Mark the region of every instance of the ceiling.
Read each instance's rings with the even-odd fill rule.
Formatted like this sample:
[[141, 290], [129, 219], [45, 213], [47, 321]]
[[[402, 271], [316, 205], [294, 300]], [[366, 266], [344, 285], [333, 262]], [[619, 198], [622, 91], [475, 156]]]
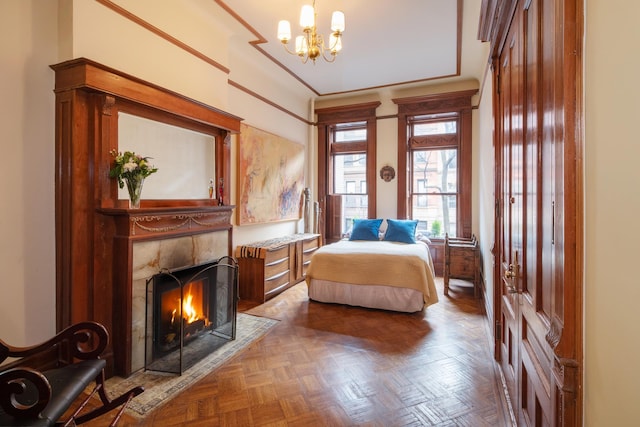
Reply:
[[348, 93], [387, 86], [423, 84], [428, 81], [444, 79], [481, 79], [486, 59], [481, 43], [477, 39], [480, 0], [317, 0], [316, 5], [318, 32], [329, 39], [331, 14], [336, 9], [345, 13], [346, 26], [343, 37], [343, 49], [332, 64], [320, 59], [303, 64], [298, 56], [287, 53], [276, 36], [278, 22], [283, 19], [290, 20], [293, 39], [302, 32], [299, 26], [299, 15], [302, 4], [310, 4], [313, 0], [216, 0], [220, 5], [232, 14], [256, 36], [251, 43], [265, 55], [289, 72], [318, 95], [328, 95]]

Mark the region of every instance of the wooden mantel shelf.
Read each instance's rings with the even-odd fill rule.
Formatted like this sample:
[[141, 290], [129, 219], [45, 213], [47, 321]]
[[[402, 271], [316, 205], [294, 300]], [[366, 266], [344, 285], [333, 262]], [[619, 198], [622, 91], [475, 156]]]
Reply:
[[231, 226], [230, 219], [234, 206], [189, 206], [173, 207], [146, 207], [138, 209], [110, 208], [98, 208], [98, 212], [108, 216], [113, 216], [115, 221], [115, 236], [127, 237], [135, 240], [139, 239], [143, 240], [161, 238], [174, 237], [221, 230], [228, 230]]

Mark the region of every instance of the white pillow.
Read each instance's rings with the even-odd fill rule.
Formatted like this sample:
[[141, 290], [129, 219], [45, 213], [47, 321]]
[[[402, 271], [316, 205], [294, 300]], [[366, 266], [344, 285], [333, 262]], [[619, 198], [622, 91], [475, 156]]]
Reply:
[[431, 244], [432, 243], [428, 236], [427, 235], [422, 233], [423, 232], [417, 232], [415, 237], [417, 241], [421, 241], [427, 244]]

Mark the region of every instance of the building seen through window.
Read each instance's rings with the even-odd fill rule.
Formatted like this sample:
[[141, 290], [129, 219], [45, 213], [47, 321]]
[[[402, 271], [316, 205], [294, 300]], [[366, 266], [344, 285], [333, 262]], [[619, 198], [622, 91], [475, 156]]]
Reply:
[[346, 233], [351, 227], [354, 218], [368, 218], [367, 169], [367, 156], [366, 149], [367, 133], [366, 122], [337, 123], [333, 128], [332, 161], [333, 183], [333, 195], [342, 195], [341, 212], [341, 233]]
[[457, 236], [457, 201], [459, 196], [457, 160], [458, 152], [457, 131], [458, 127], [457, 113], [446, 114], [414, 116], [409, 121], [409, 176], [410, 218], [419, 220], [418, 230], [431, 237], [440, 238], [446, 233], [452, 236]]

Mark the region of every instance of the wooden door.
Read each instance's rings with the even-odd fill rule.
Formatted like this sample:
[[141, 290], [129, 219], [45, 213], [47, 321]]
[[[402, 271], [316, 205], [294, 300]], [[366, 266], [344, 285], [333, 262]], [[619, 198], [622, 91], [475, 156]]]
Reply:
[[500, 297], [496, 302], [499, 307], [499, 327], [497, 357], [501, 365], [509, 394], [515, 407], [519, 406], [521, 319], [520, 297], [519, 293], [521, 277], [522, 244], [523, 200], [522, 188], [523, 184], [523, 166], [522, 151], [523, 137], [521, 116], [518, 112], [523, 105], [522, 98], [522, 62], [520, 30], [520, 22], [515, 19], [498, 62], [498, 85], [501, 131], [500, 143], [496, 146], [498, 151], [500, 184], [497, 204], [501, 213], [497, 227], [501, 240], [499, 244], [496, 295]]
[[544, 134], [545, 124], [542, 107], [550, 101], [541, 89], [544, 83], [540, 60], [541, 48], [539, 35], [542, 21], [538, 12], [541, 1], [534, 0], [515, 14], [499, 59], [500, 127], [500, 202], [503, 212], [500, 223], [502, 243], [499, 247], [499, 261], [500, 281], [499, 292], [501, 329], [498, 359], [501, 365], [519, 425], [545, 426], [554, 424], [554, 408], [552, 397], [553, 348], [548, 340], [552, 283], [550, 273], [554, 269], [550, 258], [545, 263], [539, 262], [547, 251], [544, 246], [552, 232], [553, 221], [551, 215], [543, 215], [553, 202], [554, 195], [549, 186], [553, 179], [550, 173], [553, 160], [550, 148], [554, 143], [553, 134]]
[[496, 116], [496, 217], [495, 274], [496, 340], [495, 355], [501, 366], [518, 426], [579, 425], [581, 404], [580, 379], [582, 333], [580, 325], [581, 303], [580, 284], [576, 275], [580, 260], [577, 232], [581, 228], [578, 184], [576, 173], [579, 165], [576, 126], [579, 86], [576, 47], [579, 43], [575, 24], [580, 13], [576, 2], [557, 0], [530, 0], [516, 2], [513, 14], [505, 27], [504, 43], [494, 61], [496, 96], [494, 105]]
[[582, 424], [582, 349], [583, 345], [582, 314], [583, 226], [582, 143], [582, 80], [583, 0], [485, 0], [482, 7], [480, 33], [482, 40], [491, 41], [494, 87], [495, 147], [495, 199], [494, 290], [495, 354], [503, 373], [518, 425], [552, 426], [577, 426]]

